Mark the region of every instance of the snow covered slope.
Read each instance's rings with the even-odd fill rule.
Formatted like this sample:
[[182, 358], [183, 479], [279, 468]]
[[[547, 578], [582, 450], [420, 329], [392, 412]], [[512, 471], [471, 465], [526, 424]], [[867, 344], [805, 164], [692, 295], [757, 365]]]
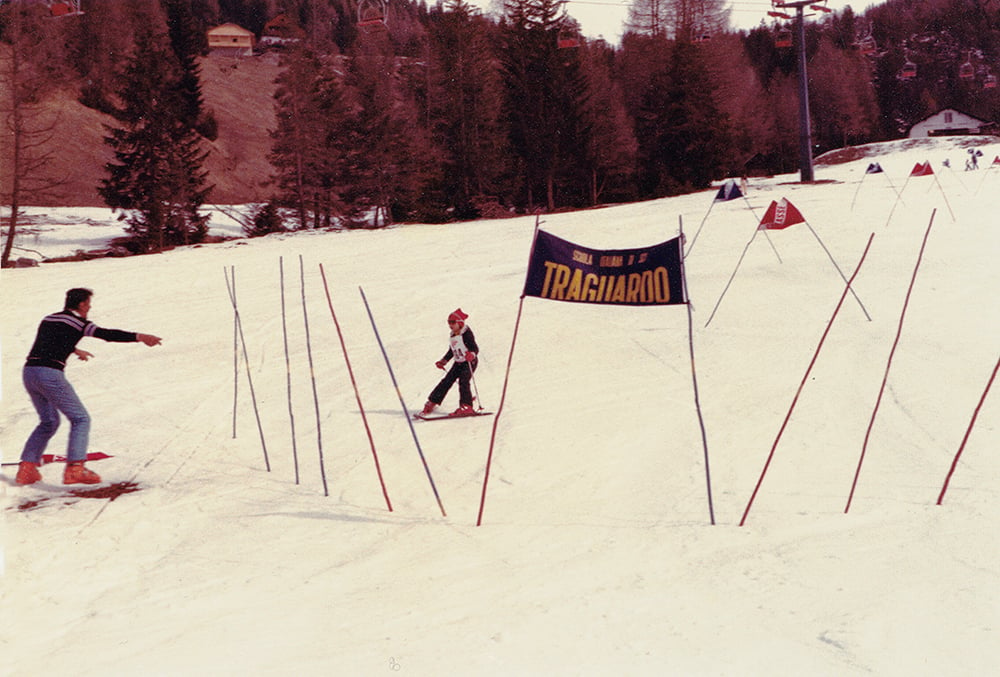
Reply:
[[[42, 314], [60, 309], [65, 289], [81, 285], [96, 290], [90, 317], [103, 326], [155, 333], [165, 338], [161, 348], [84, 341], [94, 360], [71, 363], [68, 373], [94, 418], [90, 447], [116, 455], [91, 466], [111, 482], [137, 482], [142, 488], [112, 501], [66, 497], [56, 466], [45, 467], [42, 486], [18, 488], [5, 467], [3, 575], [0, 580], [0, 673], [7, 675], [207, 674], [440, 675], [985, 675], [1000, 663], [1000, 516], [997, 391], [987, 397], [942, 505], [935, 502], [999, 354], [1000, 167], [960, 173], [965, 148], [948, 141], [879, 156], [885, 175], [864, 175], [870, 157], [817, 168], [817, 185], [797, 185], [793, 176], [751, 181], [748, 200], [712, 204], [713, 193], [542, 217], [543, 229], [595, 249], [643, 246], [702, 228], [687, 265], [699, 391], [706, 427], [716, 525], [710, 525], [705, 461], [693, 396], [687, 313], [683, 307], [629, 309], [525, 300], [501, 415], [414, 427], [448, 516], [440, 514], [398, 397], [416, 409], [440, 376], [433, 363], [446, 348], [447, 313], [462, 306], [483, 350], [476, 382], [483, 405], [499, 407], [535, 218], [236, 240], [161, 255], [3, 270], [1, 454], [15, 462], [36, 416], [20, 385], [20, 368]], [[737, 526], [845, 284], [805, 224], [754, 238], [712, 322], [704, 327], [768, 203], [784, 196], [799, 208], [845, 274], [852, 274], [871, 233], [876, 234], [854, 286], [872, 320], [849, 295], [832, 325], [743, 526]], [[235, 270], [236, 292], [271, 472], [266, 469], [242, 361], [233, 438], [234, 329], [224, 270]], [[922, 242], [936, 210], [849, 513], [844, 510]], [[320, 277], [324, 269], [394, 510], [386, 505]], [[364, 290], [401, 389], [394, 390], [358, 289]], [[475, 527], [494, 422], [496, 443], [482, 526]], [[291, 370], [285, 368], [279, 259], [283, 267]], [[303, 312], [304, 292], [319, 408], [314, 405]], [[56, 228], [40, 233], [33, 249], [55, 255]], [[930, 160], [936, 176], [907, 179], [913, 164]], [[103, 217], [90, 213], [86, 236], [100, 241]], [[290, 372], [295, 431], [293, 446], [286, 379]], [[330, 496], [324, 496], [319, 466], [321, 444]], [[120, 234], [120, 224], [106, 218], [107, 238]], [[66, 424], [50, 449], [63, 452]], [[987, 166], [1000, 145], [983, 146]]]

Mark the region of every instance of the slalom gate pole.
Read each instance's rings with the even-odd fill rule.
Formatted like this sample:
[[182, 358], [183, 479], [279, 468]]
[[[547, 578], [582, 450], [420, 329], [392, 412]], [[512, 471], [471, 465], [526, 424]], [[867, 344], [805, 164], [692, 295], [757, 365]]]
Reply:
[[[778, 260], [779, 264], [783, 264], [783, 261], [776, 247], [771, 239], [767, 230], [766, 229], [762, 231], [764, 236]], [[755, 223], [759, 226], [760, 218], [756, 216], [756, 212], [746, 195], [742, 197], [754, 218]]]
[[325, 470], [324, 455], [322, 440], [321, 418], [312, 352], [305, 292], [304, 265], [301, 254], [299, 258], [300, 268], [300, 283], [306, 343], [309, 367], [315, 410], [319, 463], [324, 492], [324, 496], [329, 496], [329, 492]]
[[359, 408], [372, 453], [378, 478], [381, 486], [387, 508], [391, 513], [392, 507], [383, 477], [373, 437], [367, 419], [366, 413], [360, 397], [358, 386], [352, 369], [343, 335], [333, 307], [324, 268], [321, 262], [319, 267], [328, 304], [342, 349], [349, 376]]
[[263, 452], [266, 469], [269, 473], [271, 469], [258, 406], [255, 394], [252, 378], [248, 353], [237, 304], [235, 292], [235, 270], [233, 267], [233, 281], [231, 285], [227, 274], [226, 279], [227, 287], [236, 319], [236, 324], [241, 343], [252, 402]]
[[973, 195], [977, 195], [983, 187], [990, 173], [996, 165], [992, 164], [983, 172], [983, 177], [980, 181]]
[[938, 179], [936, 174], [933, 174], [934, 180], [939, 190], [951, 216], [953, 223], [956, 219], [955, 215], [949, 202], [946, 194]]
[[391, 379], [408, 425], [429, 482], [442, 515], [446, 517], [446, 513], [426, 459], [421, 448], [413, 423], [412, 418], [406, 405], [390, 363], [388, 356], [381, 339], [372, 313], [363, 289], [359, 285], [359, 290], [379, 346], [386, 364]]
[[844, 510], [845, 514], [849, 511], [857, 485], [863, 462], [879, 407], [887, 385], [887, 381], [893, 358], [899, 342], [908, 305], [919, 268], [934, 221], [936, 209], [932, 211], [928, 226], [925, 232], [904, 301], [899, 320], [896, 334], [887, 361], [882, 380], [870, 420], [866, 432], [861, 452], [847, 502]]
[[788, 411], [780, 427], [766, 460], [765, 464], [740, 521], [739, 526], [744, 526], [751, 508], [774, 456], [777, 447], [791, 417], [800, 395], [806, 383], [833, 324], [847, 296], [850, 286], [860, 270], [870, 249], [875, 233], [873, 232], [870, 236], [861, 257], [832, 314], [830, 318], [794, 396]]
[[286, 318], [285, 289], [283, 263], [283, 257], [279, 257], [279, 269], [282, 323], [284, 350], [286, 369], [287, 396], [288, 410], [291, 433], [291, 438], [296, 485], [300, 484], [300, 476], [297, 452], [297, 446], [295, 430], [295, 421], [292, 400], [292, 388], [288, 336]]
[[848, 284], [848, 288], [862, 310], [866, 318], [871, 322], [871, 318], [863, 303], [849, 284], [846, 277], [833, 257], [831, 253], [819, 236], [807, 220], [806, 225], [812, 233], [830, 260], [844, 282]]
[[708, 210], [702, 220], [689, 246], [684, 254], [685, 259], [689, 255], [703, 227], [715, 204], [714, 198], [710, 205]]
[[710, 324], [716, 313], [723, 299], [731, 285], [745, 257], [750, 246], [760, 230], [758, 226], [754, 231], [753, 235], [745, 246], [740, 256], [736, 266], [725, 286], [722, 293], [717, 301], [713, 310], [704, 326], [706, 327]]
[[974, 410], [973, 415], [957, 452], [954, 458], [941, 490], [937, 501], [937, 505], [941, 505], [953, 474], [956, 468], [983, 404], [1000, 368], [1000, 359], [999, 357], [997, 363], [994, 367], [991, 375], [977, 405]]
[[853, 211], [855, 205], [856, 199], [864, 182], [865, 178], [868, 174], [867, 173], [863, 174], [861, 179], [859, 182], [852, 199], [850, 210]]
[[[686, 281], [686, 274], [684, 268], [684, 257], [681, 257], [681, 273], [685, 306], [687, 312], [689, 341], [694, 401], [702, 439], [707, 493], [710, 521], [710, 525], [715, 525], [714, 507], [712, 495], [710, 469], [706, 429], [700, 403], [699, 391], [696, 372], [693, 336], [693, 322], [691, 306]], [[679, 214], [679, 228], [683, 243], [683, 218]]]
[[[516, 342], [523, 310], [525, 295], [522, 291], [518, 307], [513, 335], [506, 366], [504, 380], [499, 405], [493, 422], [487, 459], [485, 469], [481, 497], [476, 526], [481, 526], [484, 511], [488, 482], [490, 474], [499, 420], [504, 407]], [[541, 221], [537, 214], [530, 252], [534, 252]]]
[[888, 175], [883, 172], [886, 180], [889, 184], [893, 191], [897, 195], [897, 199], [901, 201], [901, 194], [900, 190], [897, 190], [894, 184], [891, 180]]
[[770, 237], [766, 228], [761, 232], [763, 232], [766, 241], [767, 241], [775, 255], [779, 263], [780, 264], [784, 264], [777, 249]]
[[913, 174], [907, 175], [907, 177], [899, 191], [897, 193], [897, 200], [893, 204], [886, 221], [885, 226], [886, 228], [888, 226], [895, 211], [897, 206], [902, 200], [902, 196]]
[[[238, 368], [239, 361], [238, 346], [238, 314], [234, 306], [233, 325], [233, 372], [234, 376], [233, 387], [233, 405], [232, 428], [232, 439], [236, 439], [237, 435], [238, 384], [239, 369]], [[232, 289], [230, 293], [231, 299], [235, 294], [235, 267], [232, 265]], [[227, 275], [226, 279], [228, 285], [229, 276]], [[224, 273], [226, 272], [224, 267]]]

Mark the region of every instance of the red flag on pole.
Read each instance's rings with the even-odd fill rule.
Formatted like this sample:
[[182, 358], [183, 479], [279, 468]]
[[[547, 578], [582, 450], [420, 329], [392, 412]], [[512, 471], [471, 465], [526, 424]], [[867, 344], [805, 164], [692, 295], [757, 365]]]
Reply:
[[917, 163], [911, 172], [911, 176], [930, 176], [934, 174], [932, 167], [929, 161], [922, 163]]
[[804, 218], [799, 210], [786, 199], [783, 198], [779, 201], [772, 201], [758, 227], [758, 230], [774, 230], [783, 229], [796, 224], [805, 222]]

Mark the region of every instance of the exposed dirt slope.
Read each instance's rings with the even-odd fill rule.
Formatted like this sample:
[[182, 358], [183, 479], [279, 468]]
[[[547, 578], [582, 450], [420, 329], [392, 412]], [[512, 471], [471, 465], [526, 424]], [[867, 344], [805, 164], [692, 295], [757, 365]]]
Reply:
[[[266, 158], [270, 145], [269, 133], [274, 127], [273, 83], [279, 72], [277, 55], [266, 55], [238, 60], [210, 55], [202, 60], [202, 85], [206, 106], [213, 111], [218, 122], [219, 136], [214, 142], [205, 142], [209, 155], [205, 166], [215, 187], [209, 199], [214, 204], [231, 204], [264, 201], [269, 197], [271, 168]], [[43, 105], [52, 112], [55, 122], [55, 135], [51, 143], [56, 158], [46, 170], [53, 180], [64, 181], [56, 195], [48, 197], [25, 195], [21, 201], [27, 206], [102, 206], [103, 202], [97, 192], [97, 186], [105, 175], [104, 165], [114, 157], [104, 140], [105, 126], [113, 121], [110, 117], [81, 105], [74, 91], [64, 90], [52, 93]], [[0, 185], [6, 193], [10, 185], [9, 132], [5, 129], [0, 145]]]

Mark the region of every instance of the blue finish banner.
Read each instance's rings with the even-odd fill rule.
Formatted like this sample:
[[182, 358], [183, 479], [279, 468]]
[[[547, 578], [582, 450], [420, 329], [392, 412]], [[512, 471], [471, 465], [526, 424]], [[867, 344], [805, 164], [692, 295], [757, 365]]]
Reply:
[[583, 247], [545, 232], [538, 230], [529, 263], [523, 295], [559, 301], [614, 305], [666, 305], [687, 303], [684, 294], [681, 237], [648, 247], [618, 250], [599, 250]]

